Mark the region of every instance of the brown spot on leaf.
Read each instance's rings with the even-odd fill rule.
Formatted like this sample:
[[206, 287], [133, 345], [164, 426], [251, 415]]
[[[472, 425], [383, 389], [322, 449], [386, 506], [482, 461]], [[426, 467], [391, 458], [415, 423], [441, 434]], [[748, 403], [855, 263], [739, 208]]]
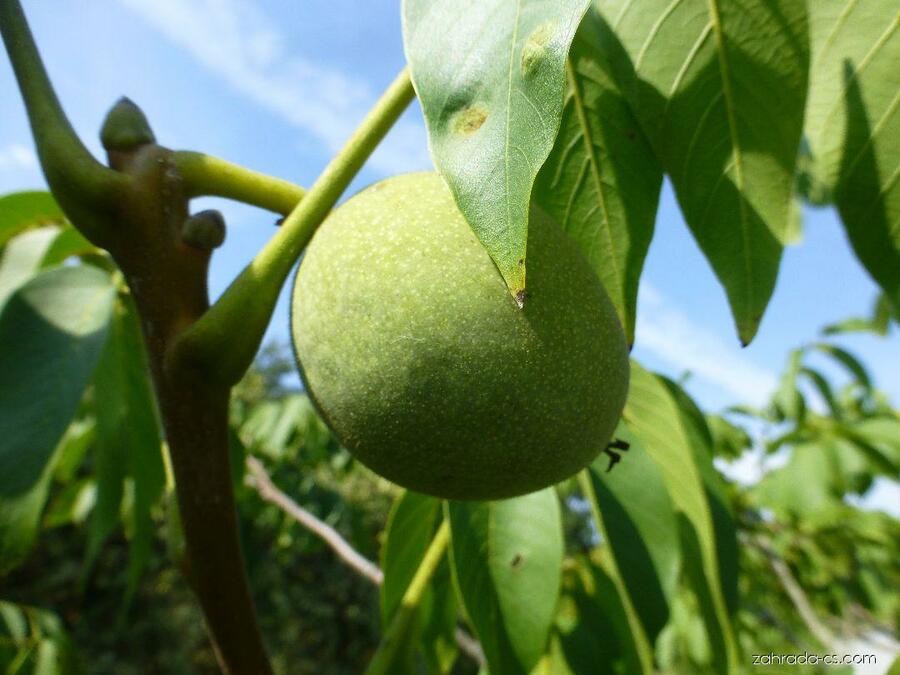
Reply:
[[517, 553], [512, 559], [510, 564], [513, 569], [519, 568], [523, 562], [523, 558], [521, 554]]
[[463, 108], [455, 117], [453, 121], [453, 128], [456, 133], [464, 135], [471, 135], [481, 128], [488, 116], [488, 112], [481, 106], [475, 104]]
[[541, 25], [533, 31], [526, 41], [522, 48], [521, 55], [521, 71], [523, 76], [527, 76], [533, 73], [537, 68], [546, 58], [548, 50], [547, 46], [553, 37], [555, 26], [555, 22], [548, 22]]

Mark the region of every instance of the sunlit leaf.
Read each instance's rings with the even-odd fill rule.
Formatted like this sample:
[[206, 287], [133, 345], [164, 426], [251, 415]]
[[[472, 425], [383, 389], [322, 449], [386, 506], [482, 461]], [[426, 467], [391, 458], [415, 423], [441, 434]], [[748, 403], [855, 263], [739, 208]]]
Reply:
[[63, 228], [54, 239], [41, 262], [41, 267], [50, 267], [61, 263], [71, 257], [100, 251], [92, 244], [76, 229], [70, 225]]
[[817, 0], [809, 4], [810, 31], [812, 57], [805, 132], [812, 159], [810, 172], [820, 191], [833, 196], [856, 254], [874, 279], [882, 286], [896, 310], [900, 311], [900, 187], [900, 68], [900, 12], [894, 0]]
[[481, 644], [492, 675], [527, 673], [535, 666], [546, 647], [558, 600], [563, 552], [563, 539], [560, 509], [554, 489], [550, 488], [521, 497], [493, 502], [448, 502], [446, 511], [451, 525], [451, 558], [454, 580], [467, 614]]
[[514, 297], [523, 303], [526, 283], [526, 248], [530, 202], [534, 181], [551, 148], [558, 131], [566, 85], [565, 61], [571, 40], [590, 0], [488, 0], [462, 3], [455, 0], [404, 0], [402, 13], [405, 49], [415, 88], [424, 113], [432, 157], [467, 220], [492, 257]]
[[14, 291], [35, 275], [40, 268], [43, 258], [51, 246], [59, 231], [54, 225], [30, 230], [19, 235], [9, 241], [0, 253], [0, 309]]
[[707, 415], [705, 419], [713, 440], [713, 456], [731, 460], [739, 458], [742, 454], [752, 446], [752, 440], [745, 430], [719, 415]]
[[752, 493], [759, 504], [781, 514], [803, 515], [829, 507], [836, 497], [831, 487], [833, 470], [832, 458], [818, 443], [799, 444], [793, 448], [790, 460], [785, 466], [767, 473], [759, 483], [753, 488]]
[[871, 379], [864, 365], [852, 354], [848, 351], [835, 345], [826, 343], [813, 344], [813, 348], [828, 355], [840, 363], [855, 379], [858, 384], [869, 392], [872, 388]]
[[597, 0], [596, 5], [620, 42], [609, 46], [621, 78], [633, 80], [627, 91], [633, 108], [672, 182], [685, 219], [727, 293], [741, 341], [746, 344], [754, 337], [774, 287], [783, 244], [792, 237], [796, 212], [792, 191], [803, 120], [808, 64], [808, 42], [805, 3], [788, 0], [750, 0], [745, 2], [646, 0]]
[[706, 622], [711, 634], [713, 651], [719, 671], [734, 670], [736, 660], [736, 647], [729, 617], [720, 565], [722, 546], [717, 540], [719, 518], [709, 500], [716, 495], [703, 476], [708, 470], [702, 468], [695, 451], [696, 432], [691, 429], [692, 422], [664, 381], [632, 361], [630, 392], [624, 414], [624, 420], [629, 430], [637, 436], [661, 472], [671, 498], [682, 519], [682, 546], [689, 544], [698, 550], [698, 579], [701, 575], [707, 586], [701, 590], [708, 598]]
[[662, 170], [620, 87], [604, 45], [614, 39], [595, 10], [590, 8], [578, 30], [566, 63], [568, 86], [559, 135], [535, 185], [534, 200], [570, 233], [603, 282], [625, 329], [629, 344], [633, 344], [638, 284], [644, 260], [652, 237], [662, 179]]
[[0, 450], [0, 572], [14, 566], [28, 550], [35, 536], [51, 472], [54, 452], [76, 410], [105, 340], [115, 292], [109, 276], [97, 269], [86, 267], [64, 267], [43, 272], [33, 278], [12, 295], [0, 314], [0, 438], [4, 438]]
[[8, 240], [24, 230], [49, 225], [62, 225], [66, 222], [65, 217], [51, 194], [45, 191], [23, 191], [0, 196], [0, 249], [4, 246]]

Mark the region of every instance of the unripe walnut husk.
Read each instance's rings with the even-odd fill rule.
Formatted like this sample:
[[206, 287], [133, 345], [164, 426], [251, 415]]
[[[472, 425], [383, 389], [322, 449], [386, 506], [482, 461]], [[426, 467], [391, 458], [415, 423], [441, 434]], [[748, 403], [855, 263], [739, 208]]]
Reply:
[[596, 274], [564, 231], [537, 208], [530, 216], [527, 261], [527, 294], [523, 310], [517, 307], [493, 261], [463, 217], [442, 179], [435, 172], [396, 176], [369, 187], [335, 210], [317, 231], [298, 270], [293, 291], [291, 324], [296, 354], [305, 386], [323, 418], [341, 441], [359, 460], [381, 475], [409, 489], [443, 498], [481, 500], [506, 498], [538, 490], [575, 474], [606, 447], [623, 409], [629, 374], [628, 349], [616, 313]]

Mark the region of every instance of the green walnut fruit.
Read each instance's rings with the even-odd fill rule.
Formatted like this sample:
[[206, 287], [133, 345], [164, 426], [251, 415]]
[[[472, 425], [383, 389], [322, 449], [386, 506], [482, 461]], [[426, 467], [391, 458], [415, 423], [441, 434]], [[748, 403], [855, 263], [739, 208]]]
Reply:
[[435, 172], [396, 176], [369, 187], [332, 212], [315, 235], [297, 272], [292, 301], [292, 335], [302, 378], [320, 414], [342, 442], [362, 462], [382, 476], [412, 490], [444, 498], [484, 500], [506, 498], [534, 491], [569, 477], [590, 462], [608, 444], [625, 402], [629, 370], [627, 345], [613, 307], [598, 278], [564, 231], [536, 208], [530, 217], [527, 262], [527, 293], [523, 310], [518, 308], [498, 270], [456, 206], [449, 190]]

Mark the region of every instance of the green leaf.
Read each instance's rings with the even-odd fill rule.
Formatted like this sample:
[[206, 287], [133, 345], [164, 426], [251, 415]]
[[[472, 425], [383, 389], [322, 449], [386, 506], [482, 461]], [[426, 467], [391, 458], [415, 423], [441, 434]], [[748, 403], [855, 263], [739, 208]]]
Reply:
[[680, 408], [683, 424], [694, 460], [702, 479], [712, 517], [718, 566], [718, 577], [728, 612], [732, 613], [736, 610], [738, 602], [738, 576], [739, 572], [737, 532], [728, 494], [724, 480], [713, 464], [713, 437], [702, 412], [685, 390], [669, 378], [659, 376]]
[[0, 438], [4, 439], [0, 449], [0, 571], [8, 570], [26, 554], [35, 536], [51, 473], [54, 451], [74, 415], [103, 345], [115, 293], [108, 275], [92, 267], [63, 267], [40, 273], [14, 293], [0, 313]]
[[[382, 626], [389, 626], [409, 585], [421, 563], [443, 517], [439, 499], [404, 490], [393, 506], [386, 529], [386, 538], [382, 556], [384, 579], [381, 589], [381, 608]], [[448, 669], [456, 655], [454, 636], [456, 613], [455, 599], [450, 591], [449, 568], [443, 562], [423, 596], [417, 609], [417, 617], [413, 621], [414, 629], [404, 637], [407, 642], [399, 651], [405, 653], [405, 662], [402, 666], [408, 672], [414, 672], [413, 661], [414, 649], [419, 642], [434, 672], [443, 672]], [[400, 664], [394, 664], [394, 670], [401, 668]]]
[[700, 437], [695, 420], [682, 409], [683, 405], [663, 380], [645, 370], [637, 362], [632, 362], [630, 390], [623, 417], [628, 428], [640, 441], [661, 472], [671, 498], [676, 508], [684, 518], [684, 527], [691, 531], [687, 543], [692, 545], [695, 539], [699, 557], [692, 560], [700, 570], [708, 588], [700, 589], [709, 599], [705, 618], [709, 631], [718, 672], [733, 672], [736, 668], [736, 647], [728, 613], [725, 587], [720, 569], [722, 546], [717, 540], [719, 514], [714, 514], [709, 497], [716, 495], [709, 483], [708, 468], [703, 468], [693, 447]]
[[52, 195], [45, 191], [25, 191], [5, 195], [0, 198], [0, 249], [4, 246], [12, 237], [27, 229], [53, 224], [62, 226], [66, 221], [65, 217]]
[[662, 179], [662, 170], [620, 87], [603, 45], [614, 39], [595, 10], [591, 8], [585, 16], [573, 42], [566, 64], [568, 87], [559, 134], [548, 158], [538, 176], [534, 193], [534, 200], [563, 226], [578, 244], [600, 278], [615, 306], [629, 343], [633, 345], [638, 285], [643, 263], [652, 238]]
[[705, 419], [713, 440], [713, 456], [731, 460], [738, 459], [744, 452], [752, 447], [752, 440], [747, 432], [742, 428], [733, 424], [725, 418], [718, 415], [707, 415]]
[[58, 458], [55, 465], [54, 476], [59, 482], [66, 483], [74, 480], [77, 472], [81, 466], [88, 449], [94, 443], [96, 436], [96, 423], [94, 417], [90, 416], [83, 419], [74, 421], [68, 428], [60, 445]]
[[806, 411], [805, 399], [797, 386], [797, 381], [801, 368], [805, 349], [800, 348], [791, 350], [789, 354], [787, 367], [781, 377], [779, 386], [772, 398], [773, 413], [779, 421], [789, 420], [802, 421]]
[[19, 235], [8, 243], [0, 253], [0, 309], [13, 292], [31, 278], [39, 270], [42, 261], [58, 232], [56, 226], [50, 226], [30, 230]]
[[529, 209], [534, 181], [553, 144], [559, 128], [566, 83], [565, 60], [571, 41], [590, 0], [488, 0], [462, 3], [451, 0], [404, 0], [402, 12], [405, 50], [415, 88], [424, 113], [432, 157], [466, 219], [495, 262], [510, 291], [520, 305], [524, 300]]
[[888, 417], [873, 417], [856, 422], [843, 424], [838, 424], [835, 428], [835, 433], [840, 437], [851, 441], [868, 459], [873, 470], [892, 478], [896, 479], [900, 470], [900, 420]]
[[419, 643], [429, 673], [450, 673], [459, 654], [459, 649], [456, 642], [457, 612], [457, 602], [452, 580], [449, 558], [445, 557], [441, 562], [433, 577], [430, 587], [423, 596], [420, 602], [420, 630]]
[[41, 262], [41, 267], [48, 267], [60, 264], [71, 257], [91, 253], [99, 253], [98, 249], [92, 244], [77, 230], [71, 226], [65, 226], [58, 234], [50, 246]]
[[[640, 621], [647, 648], [651, 646], [669, 617], [669, 605], [676, 589], [680, 559], [677, 516], [661, 472], [637, 437], [621, 424], [614, 436], [629, 443], [630, 447], [613, 470], [607, 472], [608, 458], [602, 454], [587, 469], [590, 484], [588, 494], [602, 540], [611, 549], [612, 557], [605, 559], [604, 570], [618, 588], [621, 577], [622, 602], [628, 614], [633, 610]], [[652, 646], [647, 663], [652, 671]]]
[[830, 409], [831, 416], [835, 419], [840, 419], [842, 415], [842, 411], [838, 405], [830, 385], [827, 380], [818, 370], [804, 366], [799, 369], [798, 374], [802, 374], [811, 381]]
[[594, 672], [621, 672], [620, 663], [628, 657], [632, 672], [640, 672], [640, 661], [634, 649], [630, 625], [615, 586], [606, 574], [591, 561], [577, 555], [566, 560], [563, 579], [563, 590], [553, 639], [549, 650], [541, 662], [553, 667], [533, 671], [532, 675], [546, 673], [564, 675]]
[[822, 331], [822, 335], [834, 335], [846, 333], [865, 332], [870, 332], [883, 337], [888, 334], [893, 310], [890, 301], [885, 293], [880, 293], [877, 297], [870, 319], [860, 317], [852, 318], [826, 326]]
[[818, 443], [803, 443], [794, 447], [789, 462], [784, 466], [767, 473], [751, 492], [757, 502], [779, 514], [797, 515], [801, 516], [830, 507], [834, 502], [836, 497], [832, 488], [833, 469], [832, 458]]
[[73, 643], [67, 634], [59, 617], [46, 610], [0, 601], [0, 658], [3, 662], [9, 675], [74, 675], [84, 672]]
[[727, 293], [742, 343], [752, 340], [774, 288], [783, 244], [793, 235], [793, 186], [803, 119], [808, 65], [806, 3], [789, 0], [748, 0], [744, 2], [648, 0], [639, 3], [628, 0], [597, 0], [595, 4], [621, 44], [611, 46], [611, 57], [625, 82], [630, 78], [629, 99], [673, 185], [685, 219]]
[[51, 501], [47, 508], [43, 525], [46, 529], [68, 525], [79, 525], [84, 522], [94, 505], [96, 498], [96, 484], [91, 478], [81, 478], [64, 485], [62, 489]]
[[872, 391], [872, 382], [867, 370], [859, 360], [852, 354], [846, 350], [832, 344], [822, 343], [818, 343], [812, 346], [815, 349], [830, 356], [841, 364], [855, 379], [857, 383], [867, 391]]
[[560, 509], [554, 489], [547, 489], [513, 499], [489, 502], [448, 502], [446, 509], [451, 529], [451, 560], [454, 579], [460, 598], [483, 649], [492, 675], [504, 675], [530, 672], [544, 652], [555, 613], [559, 592], [563, 551], [563, 539]]
[[900, 78], [897, 67], [900, 57], [900, 12], [893, 0], [868, 0], [864, 2], [850, 2], [846, 0], [817, 0], [809, 4], [812, 57], [805, 132], [812, 159], [811, 175], [822, 193], [831, 193], [838, 207], [850, 241], [859, 259], [900, 311], [900, 182]]
[[851, 427], [854, 433], [870, 444], [883, 448], [885, 453], [896, 463], [900, 463], [900, 419], [893, 417], [873, 417], [854, 423]]
[[[161, 450], [161, 436], [155, 402], [152, 391], [148, 365], [136, 310], [129, 296], [123, 296], [116, 305], [109, 337], [97, 368], [94, 393], [97, 413], [98, 461], [108, 465], [104, 473], [98, 465], [98, 524], [91, 540], [88, 567], [99, 547], [117, 523], [123, 491], [123, 481], [127, 475], [133, 480], [134, 498], [127, 530], [133, 534], [130, 544], [128, 597], [134, 592], [142, 571], [150, 556], [154, 530], [150, 509], [160, 500], [165, 484], [165, 472]], [[101, 512], [101, 502], [104, 498], [104, 486], [110, 495]]]

